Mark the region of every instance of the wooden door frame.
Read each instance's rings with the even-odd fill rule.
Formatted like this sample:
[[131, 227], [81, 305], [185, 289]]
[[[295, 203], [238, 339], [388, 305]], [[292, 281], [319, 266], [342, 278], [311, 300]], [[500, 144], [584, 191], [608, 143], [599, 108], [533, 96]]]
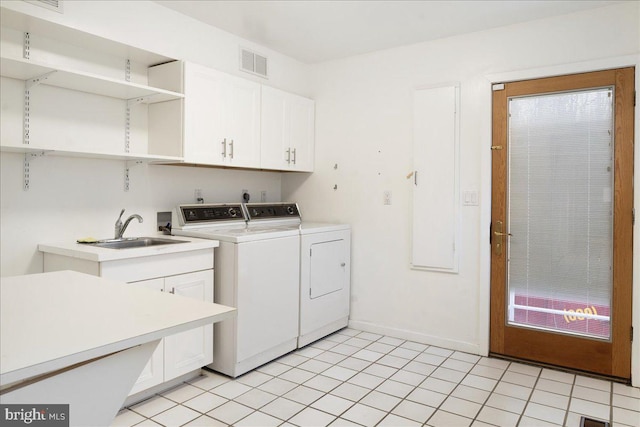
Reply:
[[[617, 90], [615, 96], [616, 111], [624, 103], [632, 106], [623, 110], [623, 117], [616, 114], [615, 131], [616, 139], [615, 164], [616, 175], [626, 173], [633, 174], [634, 114], [633, 104], [635, 69], [627, 68], [536, 79], [536, 92], [554, 92], [617, 84], [624, 81], [629, 82], [624, 91]], [[615, 195], [625, 194], [625, 197], [616, 197], [614, 201], [618, 212], [614, 226], [616, 236], [614, 252], [624, 250], [633, 253], [633, 227], [632, 223], [633, 195], [633, 180], [616, 180]], [[590, 358], [611, 358], [611, 366], [604, 371], [597, 373], [628, 379], [631, 374], [631, 344], [629, 338], [629, 325], [624, 325], [612, 319], [612, 340], [617, 343], [627, 342], [625, 351], [611, 352], [611, 345], [595, 345]], [[615, 285], [625, 280], [628, 284], [628, 292], [633, 293], [633, 257], [618, 257], [614, 263], [614, 284], [612, 304], [617, 306], [618, 313], [613, 315], [631, 320], [632, 301], [629, 294], [619, 292]], [[492, 107], [492, 127], [493, 133], [492, 146], [497, 149], [492, 150], [492, 186], [496, 188], [494, 177], [496, 170], [502, 175], [506, 173], [508, 149], [507, 145], [506, 108], [496, 113]], [[490, 306], [489, 348], [491, 353], [504, 354], [505, 329], [511, 329], [505, 327], [505, 303]], [[490, 301], [500, 298], [504, 302], [504, 280], [501, 287], [494, 278], [506, 275], [506, 256], [498, 257], [493, 256], [494, 241], [490, 250], [491, 267], [490, 272]], [[533, 90], [531, 81], [509, 83], [504, 90], [493, 91], [493, 103], [506, 103], [509, 97], [530, 94]], [[498, 220], [506, 221], [506, 189], [497, 188], [505, 196], [500, 198], [492, 198], [491, 211], [491, 219], [494, 224]], [[578, 359], [586, 357], [578, 351], [578, 344], [583, 339], [549, 334], [546, 338], [563, 337], [557, 342], [576, 342], [564, 350], [569, 352], [573, 351]], [[528, 335], [532, 345], [527, 347], [526, 354], [532, 358], [541, 357], [532, 349], [542, 344], [536, 342], [536, 332]], [[558, 364], [556, 359], [548, 359], [542, 362], [553, 364]], [[507, 253], [506, 246], [502, 253]], [[584, 368], [579, 364], [578, 369]]]

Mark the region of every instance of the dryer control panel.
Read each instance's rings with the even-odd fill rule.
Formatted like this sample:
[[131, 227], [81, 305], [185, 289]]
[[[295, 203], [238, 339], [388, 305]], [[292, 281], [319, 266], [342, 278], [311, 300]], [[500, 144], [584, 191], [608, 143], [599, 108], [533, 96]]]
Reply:
[[247, 203], [245, 206], [250, 221], [263, 220], [292, 219], [300, 219], [300, 213], [296, 203]]
[[195, 205], [180, 205], [178, 208], [180, 215], [180, 223], [184, 225], [209, 223], [213, 225], [218, 222], [235, 221], [246, 221], [247, 218], [241, 204], [197, 204]]

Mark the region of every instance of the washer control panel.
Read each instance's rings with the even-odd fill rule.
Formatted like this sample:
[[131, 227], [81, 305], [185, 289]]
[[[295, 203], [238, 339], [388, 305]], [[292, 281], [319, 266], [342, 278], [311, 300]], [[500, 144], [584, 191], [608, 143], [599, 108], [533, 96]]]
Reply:
[[182, 224], [213, 223], [227, 221], [246, 221], [247, 218], [241, 204], [198, 204], [194, 205], [180, 205], [179, 210], [181, 214]]
[[296, 203], [247, 203], [245, 205], [248, 215], [249, 220], [265, 220], [288, 219], [300, 219], [300, 214]]

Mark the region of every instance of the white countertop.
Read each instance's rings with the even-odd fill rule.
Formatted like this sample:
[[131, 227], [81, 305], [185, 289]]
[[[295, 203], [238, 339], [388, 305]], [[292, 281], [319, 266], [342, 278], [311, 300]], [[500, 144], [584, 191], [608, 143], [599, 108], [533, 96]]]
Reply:
[[155, 236], [151, 235], [145, 237], [156, 237], [175, 240], [186, 241], [189, 243], [183, 243], [151, 246], [147, 247], [120, 249], [102, 248], [89, 244], [82, 244], [71, 241], [67, 242], [43, 243], [38, 245], [38, 251], [99, 262], [158, 255], [165, 254], [185, 252], [203, 249], [209, 249], [218, 247], [220, 243], [216, 240], [202, 239], [187, 237], [178, 237], [160, 234]]
[[72, 271], [56, 272], [0, 278], [0, 385], [5, 385], [64, 368], [74, 364], [112, 353], [203, 325], [219, 321], [234, 316], [236, 309], [218, 304], [209, 303], [109, 280]]

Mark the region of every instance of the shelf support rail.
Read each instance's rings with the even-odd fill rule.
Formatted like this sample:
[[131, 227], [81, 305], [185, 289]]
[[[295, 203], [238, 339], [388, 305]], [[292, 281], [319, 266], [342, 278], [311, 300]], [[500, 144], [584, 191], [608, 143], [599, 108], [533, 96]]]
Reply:
[[25, 153], [24, 157], [23, 166], [23, 191], [28, 191], [30, 187], [30, 160], [35, 157], [41, 157], [45, 155], [45, 151], [38, 153]]
[[50, 75], [54, 74], [56, 72], [55, 70], [31, 79], [25, 80], [24, 100], [23, 121], [23, 144], [28, 145], [30, 141], [30, 92], [32, 88], [38, 85], [48, 79]]
[[29, 32], [25, 32], [23, 36], [23, 58], [28, 60], [29, 58], [30, 60], [30, 34]]
[[124, 192], [128, 192], [130, 188], [130, 170], [131, 166], [138, 165], [144, 163], [140, 160], [128, 160], [130, 161], [125, 161], [124, 180]]
[[130, 82], [131, 80], [131, 63], [130, 59], [126, 59], [125, 64], [125, 81]]
[[130, 152], [130, 142], [131, 120], [131, 108], [136, 105], [146, 102], [154, 95], [147, 95], [149, 96], [134, 98], [126, 100], [125, 121], [124, 149], [126, 154]]

